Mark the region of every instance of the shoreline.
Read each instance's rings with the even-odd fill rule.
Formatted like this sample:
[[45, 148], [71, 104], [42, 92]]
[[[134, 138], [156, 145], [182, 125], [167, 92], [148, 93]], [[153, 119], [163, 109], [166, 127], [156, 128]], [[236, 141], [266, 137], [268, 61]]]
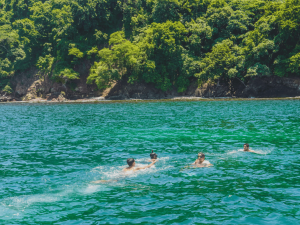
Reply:
[[214, 97], [209, 98], [199, 97], [175, 97], [171, 98], [151, 99], [136, 99], [112, 100], [107, 100], [103, 98], [105, 97], [95, 97], [84, 99], [70, 100], [56, 101], [48, 100], [40, 98], [32, 100], [26, 101], [12, 101], [0, 102], [0, 104], [46, 104], [44, 103], [51, 104], [59, 104], [82, 103], [114, 103], [147, 102], [170, 102], [174, 101], [178, 102], [183, 101], [205, 101], [203, 102], [210, 101], [250, 101], [273, 100], [300, 100], [300, 96], [295, 96], [297, 97], [286, 97], [264, 98], [253, 98], [255, 97], [247, 98], [224, 97]]

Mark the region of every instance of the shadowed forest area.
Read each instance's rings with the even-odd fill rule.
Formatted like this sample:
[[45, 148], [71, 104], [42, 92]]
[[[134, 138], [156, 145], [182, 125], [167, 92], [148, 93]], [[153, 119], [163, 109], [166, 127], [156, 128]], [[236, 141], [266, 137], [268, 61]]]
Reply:
[[13, 93], [10, 80], [20, 72], [36, 68], [41, 78], [48, 78], [56, 82], [66, 85], [73, 80], [80, 79], [81, 74], [75, 68], [84, 61], [91, 65], [86, 68], [88, 76], [86, 80], [87, 84], [96, 84], [99, 90], [109, 87], [118, 80], [123, 79], [132, 84], [142, 82], [152, 84], [159, 90], [166, 91], [175, 88], [179, 93], [186, 90], [192, 79], [198, 79], [198, 85], [209, 80], [213, 82], [237, 80], [242, 83], [254, 77], [274, 76], [285, 77], [299, 76], [300, 70], [300, 0], [273, 1], [255, 0], [129, 0], [123, 1], [111, 0], [0, 0], [0, 92]]

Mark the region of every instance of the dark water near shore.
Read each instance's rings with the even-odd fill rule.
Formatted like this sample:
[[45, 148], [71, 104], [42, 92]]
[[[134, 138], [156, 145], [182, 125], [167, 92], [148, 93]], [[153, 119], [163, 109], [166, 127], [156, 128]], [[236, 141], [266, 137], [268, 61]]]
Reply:
[[[126, 103], [104, 104], [64, 104], [60, 105], [32, 104], [0, 104], [0, 224], [114, 224], [123, 223], [168, 224], [300, 224], [300, 100], [272, 101], [171, 102]], [[160, 159], [154, 167], [120, 179], [118, 174], [125, 166], [127, 158], [134, 157], [139, 165], [146, 165], [151, 149], [155, 150]], [[194, 169], [185, 167], [194, 161], [200, 150], [215, 167]], [[251, 148], [261, 154], [239, 152], [245, 142], [249, 143]], [[117, 183], [93, 184], [91, 182], [99, 179], [118, 179]]]

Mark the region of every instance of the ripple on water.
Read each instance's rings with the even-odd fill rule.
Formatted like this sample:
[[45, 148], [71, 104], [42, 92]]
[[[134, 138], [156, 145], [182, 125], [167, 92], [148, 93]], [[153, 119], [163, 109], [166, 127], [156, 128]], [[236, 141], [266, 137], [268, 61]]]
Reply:
[[[62, 104], [56, 105], [22, 104], [8, 104], [0, 107], [0, 172], [1, 176], [0, 191], [0, 223], [9, 224], [26, 223], [30, 224], [53, 223], [57, 224], [88, 223], [114, 223], [193, 224], [198, 223], [223, 224], [298, 224], [300, 220], [299, 208], [300, 204], [300, 163], [299, 159], [300, 141], [299, 129], [300, 125], [300, 101], [215, 101], [211, 102], [157, 102], [102, 104]], [[149, 155], [152, 149], [158, 154], [159, 160], [154, 167], [124, 176], [121, 171], [126, 165], [126, 158], [135, 158], [137, 166], [149, 165]], [[214, 166], [210, 168], [193, 168], [189, 167], [200, 151], [205, 153], [206, 157]], [[248, 143], [258, 154], [242, 152], [243, 143]], [[98, 184], [90, 183], [99, 179], [117, 181]]]

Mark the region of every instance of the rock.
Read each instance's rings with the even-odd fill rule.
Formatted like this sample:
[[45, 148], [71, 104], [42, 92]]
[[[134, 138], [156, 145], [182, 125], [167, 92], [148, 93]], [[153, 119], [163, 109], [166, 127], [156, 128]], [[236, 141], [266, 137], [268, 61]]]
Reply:
[[231, 94], [228, 86], [224, 85], [211, 84], [205, 83], [200, 87], [195, 89], [194, 93], [192, 94], [191, 95], [191, 96], [200, 97], [227, 97], [231, 96]]
[[[75, 70], [80, 73], [80, 79], [76, 80], [70, 81], [69, 80], [67, 84], [57, 83], [48, 77], [40, 79], [39, 72], [36, 68], [32, 68], [26, 71], [18, 73], [14, 77], [11, 81], [14, 91], [16, 97], [21, 98], [25, 100], [31, 100], [40, 97], [46, 98], [48, 100], [58, 97], [62, 91], [65, 92], [64, 99], [68, 98], [73, 99], [84, 98], [81, 96], [87, 96], [98, 97], [101, 93], [93, 91], [98, 87], [95, 84], [91, 85], [87, 85], [86, 82], [90, 65], [89, 61], [82, 61], [81, 65], [76, 65]], [[63, 100], [62, 98], [59, 99]]]
[[153, 99], [164, 98], [165, 96], [164, 92], [155, 88], [156, 87], [152, 84], [142, 83], [129, 84], [125, 81], [120, 81], [106, 94], [108, 95], [104, 98], [106, 99], [113, 100], [134, 99]]
[[258, 77], [251, 80], [243, 91], [244, 96], [242, 97], [292, 97], [296, 96], [300, 94], [300, 79], [294, 78], [283, 78], [274, 76], [272, 77]]
[[60, 94], [57, 99], [59, 102], [63, 102], [67, 100], [66, 99], [63, 94]]
[[[59, 101], [65, 101], [69, 99], [75, 100], [85, 98], [96, 98], [102, 95], [104, 99], [113, 100], [136, 99], [160, 99], [180, 97], [203, 97], [207, 98], [230, 97], [292, 97], [300, 95], [300, 78], [296, 77], [291, 78], [274, 76], [249, 78], [245, 84], [241, 80], [235, 79], [226, 82], [221, 80], [217, 84], [212, 82], [205, 83], [198, 87], [198, 82], [196, 78], [190, 78], [190, 84], [184, 92], [178, 93], [175, 86], [171, 90], [165, 91], [157, 89], [154, 84], [141, 82], [132, 84], [127, 83], [126, 79], [121, 80], [113, 84], [113, 86], [102, 91], [98, 90], [96, 85], [87, 85], [86, 80], [88, 73], [86, 69], [90, 67], [89, 61], [86, 61], [84, 66], [77, 65], [75, 69], [80, 73], [80, 79], [71, 81], [66, 84], [57, 83], [47, 77], [42, 79], [38, 75], [38, 70], [33, 68], [25, 72], [21, 72], [12, 79], [11, 83], [14, 90], [13, 98], [17, 99], [28, 100], [38, 99], [42, 97], [48, 100]], [[12, 101], [8, 97], [0, 97], [0, 101]], [[62, 91], [65, 94], [61, 95]]]
[[0, 102], [8, 102], [13, 100], [14, 99], [10, 96], [0, 96]]
[[111, 96], [104, 98], [107, 100], [122, 100], [127, 99], [122, 95], [118, 95], [116, 96]]

